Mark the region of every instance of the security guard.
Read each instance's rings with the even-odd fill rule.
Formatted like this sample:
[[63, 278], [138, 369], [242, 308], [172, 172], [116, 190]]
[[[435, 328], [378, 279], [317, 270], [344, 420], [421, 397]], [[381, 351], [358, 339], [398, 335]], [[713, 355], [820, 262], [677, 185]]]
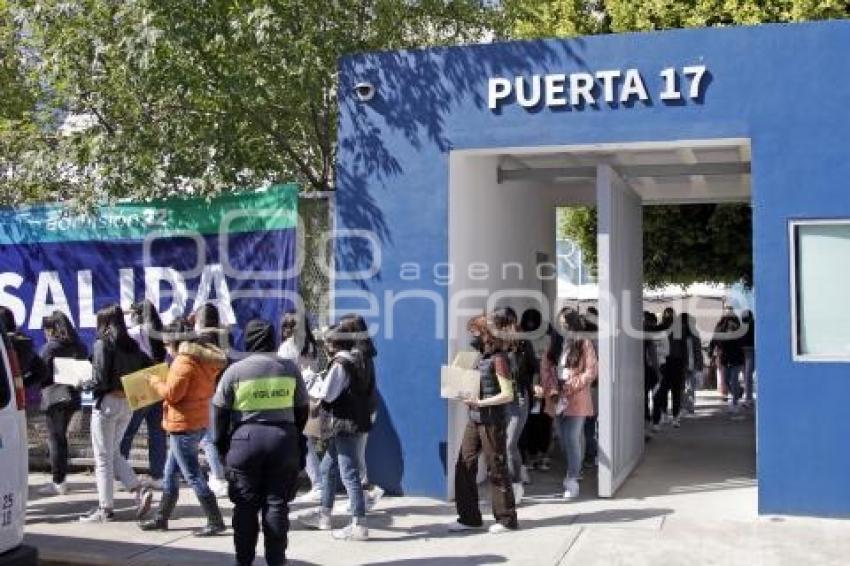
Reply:
[[250, 565], [254, 561], [259, 530], [258, 514], [261, 510], [265, 545], [265, 557], [269, 566], [284, 565], [289, 525], [288, 506], [296, 493], [298, 474], [304, 467], [304, 453], [301, 432], [307, 419], [308, 399], [299, 369], [292, 361], [280, 358], [275, 354], [277, 346], [272, 325], [264, 320], [252, 320], [246, 325], [244, 338], [247, 357], [229, 366], [223, 374], [213, 401], [213, 440], [223, 456], [226, 465], [230, 499], [234, 503], [233, 524], [237, 564]]

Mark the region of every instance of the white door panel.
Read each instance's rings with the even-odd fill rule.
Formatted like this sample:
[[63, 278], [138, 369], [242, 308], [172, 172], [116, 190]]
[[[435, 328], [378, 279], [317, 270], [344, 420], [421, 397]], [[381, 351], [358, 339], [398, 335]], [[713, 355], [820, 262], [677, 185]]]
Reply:
[[644, 450], [643, 379], [643, 344], [637, 331], [642, 327], [642, 206], [640, 198], [617, 174], [609, 165], [599, 165], [597, 169], [599, 320], [599, 497], [612, 497], [640, 461]]

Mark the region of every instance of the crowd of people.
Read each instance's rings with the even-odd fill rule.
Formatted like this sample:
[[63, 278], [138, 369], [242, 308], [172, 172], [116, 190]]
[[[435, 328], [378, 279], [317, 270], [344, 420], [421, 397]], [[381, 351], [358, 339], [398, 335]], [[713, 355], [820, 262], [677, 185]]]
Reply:
[[742, 418], [741, 409], [754, 406], [755, 343], [755, 321], [751, 311], [744, 310], [740, 319], [731, 307], [725, 307], [708, 342], [707, 357], [703, 350], [703, 341], [698, 331], [695, 318], [687, 313], [678, 314], [671, 308], [664, 309], [660, 322], [653, 313], [644, 312], [644, 332], [645, 419], [650, 422], [652, 433], [660, 433], [663, 424], [670, 424], [675, 428], [681, 427], [681, 414], [683, 409], [692, 414], [695, 410], [696, 391], [702, 387], [706, 377], [716, 378], [719, 390], [728, 404], [728, 410], [734, 419]]
[[[304, 313], [286, 312], [277, 330], [270, 321], [251, 319], [243, 329], [244, 351], [237, 353], [214, 305], [208, 302], [192, 315], [164, 325], [151, 302], [142, 302], [126, 312], [114, 304], [97, 312], [96, 338], [89, 351], [67, 316], [58, 310], [43, 320], [46, 342], [38, 353], [31, 339], [17, 327], [11, 310], [0, 307], [0, 318], [14, 346], [15, 361], [27, 384], [41, 389], [41, 408], [45, 413], [52, 480], [39, 490], [45, 496], [68, 494], [68, 426], [81, 404], [80, 389], [54, 382], [57, 358], [92, 361], [92, 375], [81, 387], [92, 394], [91, 433], [98, 503], [80, 522], [114, 521], [114, 479], [134, 496], [136, 517], [142, 530], [166, 530], [178, 503], [181, 478], [191, 487], [207, 520], [194, 534], [205, 538], [227, 531], [217, 497], [228, 496], [234, 505], [232, 521], [237, 564], [252, 564], [261, 527], [264, 533], [266, 559], [269, 565], [284, 564], [291, 502], [316, 504], [316, 509], [298, 519], [307, 527], [330, 532], [343, 540], [366, 540], [369, 536], [366, 516], [383, 495], [383, 489], [369, 483], [365, 452], [379, 406], [375, 365], [376, 350], [362, 316], [345, 315], [317, 340]], [[473, 318], [467, 325], [471, 348], [478, 352], [479, 398], [466, 400], [469, 416], [455, 468], [455, 498], [458, 518], [448, 531], [467, 531], [484, 527], [479, 504], [479, 457], [484, 455], [495, 523], [488, 528], [492, 534], [518, 529], [517, 510], [532, 470], [548, 471], [555, 438], [567, 462], [562, 495], [567, 500], [578, 498], [584, 468], [596, 466], [597, 445], [598, 315], [596, 309], [563, 308], [550, 326], [537, 309], [527, 309], [520, 318], [509, 306]], [[644, 312], [645, 415], [655, 433], [666, 421], [679, 428], [682, 410], [695, 411], [695, 393], [702, 385], [705, 367], [702, 343], [692, 316], [666, 309], [659, 322], [653, 313]], [[728, 308], [721, 318], [708, 345], [709, 367], [716, 371], [733, 416], [753, 401], [754, 319], [748, 310], [740, 319]], [[120, 377], [163, 363], [165, 373], [151, 373], [150, 385], [163, 400], [132, 412]], [[150, 480], [142, 482], [127, 460], [141, 422], [146, 422]], [[339, 482], [347, 494], [350, 520], [343, 529], [333, 530], [333, 510]], [[305, 471], [311, 488], [296, 498], [301, 470]], [[151, 518], [155, 489], [162, 493]], [[201, 469], [201, 451], [209, 472]]]

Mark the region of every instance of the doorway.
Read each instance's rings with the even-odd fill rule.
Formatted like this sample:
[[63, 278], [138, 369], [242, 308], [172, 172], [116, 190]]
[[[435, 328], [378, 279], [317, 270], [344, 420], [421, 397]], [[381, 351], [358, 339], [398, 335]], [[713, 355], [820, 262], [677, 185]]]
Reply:
[[[491, 307], [510, 305], [519, 313], [530, 307], [539, 308], [549, 322], [555, 311], [557, 285], [544, 284], [551, 273], [540, 267], [539, 257], [555, 257], [555, 208], [565, 206], [596, 206], [598, 214], [599, 406], [599, 460], [596, 492], [602, 497], [613, 497], [639, 464], [644, 452], [642, 313], [643, 309], [642, 210], [646, 205], [748, 202], [750, 198], [750, 151], [747, 139], [722, 139], [577, 146], [454, 151], [450, 155], [449, 222], [449, 263], [456, 271], [449, 287], [448, 360], [466, 347], [464, 324], [469, 317]], [[464, 406], [450, 402], [447, 464], [449, 498], [452, 494], [454, 465], [466, 416]]]

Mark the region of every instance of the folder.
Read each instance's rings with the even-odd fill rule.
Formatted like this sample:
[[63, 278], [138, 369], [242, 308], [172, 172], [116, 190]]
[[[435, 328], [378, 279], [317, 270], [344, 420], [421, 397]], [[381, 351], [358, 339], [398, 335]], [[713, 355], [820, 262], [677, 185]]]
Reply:
[[164, 362], [126, 375], [120, 378], [131, 410], [136, 410], [153, 404], [162, 400], [162, 398], [150, 384], [151, 378], [156, 377], [164, 379], [168, 373], [168, 367]]

